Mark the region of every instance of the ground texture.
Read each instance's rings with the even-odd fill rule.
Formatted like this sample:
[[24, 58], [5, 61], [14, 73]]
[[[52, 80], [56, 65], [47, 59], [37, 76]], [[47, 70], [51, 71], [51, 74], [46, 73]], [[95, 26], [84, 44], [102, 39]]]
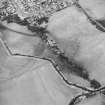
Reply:
[[[105, 11], [104, 13], [105, 5], [105, 0], [89, 0], [69, 1], [65, 0], [59, 1], [52, 1], [55, 3], [50, 3], [50, 0], [49, 1], [45, 0], [45, 2], [37, 1], [37, 3], [33, 0], [29, 2], [26, 7], [26, 3], [21, 0], [17, 1], [17, 0], [12, 1], [12, 8], [8, 7], [9, 8], [4, 9], [4, 3], [6, 6], [6, 0], [2, 0], [0, 6], [0, 18], [3, 25], [7, 27], [4, 31], [1, 26], [0, 31], [1, 31], [0, 36], [0, 105], [104, 105], [105, 103], [105, 87], [104, 89], [105, 83], [105, 30]], [[40, 29], [45, 28], [48, 32], [49, 39], [53, 39], [56, 43], [56, 44], [63, 53], [63, 56], [54, 53], [55, 49], [50, 48], [45, 40], [43, 42], [43, 37], [38, 36], [40, 33], [35, 32], [37, 28]], [[12, 13], [15, 12], [21, 17], [22, 21], [18, 20], [18, 21], [15, 20], [8, 12]], [[43, 23], [38, 22], [38, 20], [33, 20], [33, 17], [38, 19], [43, 17], [47, 17], [47, 22]], [[5, 45], [5, 43], [7, 44], [12, 53], [19, 53], [19, 55], [15, 56], [10, 53]], [[52, 60], [45, 60], [40, 57], [52, 58]], [[55, 61], [54, 62], [59, 65], [55, 67], [51, 61]], [[24, 36], [21, 34], [24, 33], [31, 35], [29, 36]], [[39, 37], [29, 37], [33, 34]], [[26, 18], [27, 23], [22, 22]], [[22, 56], [21, 55], [31, 55], [29, 56]], [[18, 6], [18, 10], [14, 9]], [[36, 10], [32, 8], [36, 6]], [[13, 8], [13, 6], [16, 2], [16, 4]], [[32, 27], [30, 26], [34, 26], [34, 30]], [[23, 33], [14, 32], [16, 31]], [[45, 4], [46, 2], [50, 4]], [[49, 46], [51, 47], [51, 42]], [[39, 10], [39, 6], [41, 6]], [[8, 17], [11, 16], [12, 18]], [[32, 23], [37, 22], [39, 23]], [[65, 77], [66, 79], [62, 78]], [[35, 14], [35, 16], [32, 15]]]

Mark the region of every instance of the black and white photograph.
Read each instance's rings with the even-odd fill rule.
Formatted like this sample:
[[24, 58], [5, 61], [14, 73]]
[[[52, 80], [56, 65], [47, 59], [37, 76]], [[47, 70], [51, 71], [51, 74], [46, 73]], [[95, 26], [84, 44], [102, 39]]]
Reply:
[[0, 105], [105, 105], [105, 0], [0, 0]]

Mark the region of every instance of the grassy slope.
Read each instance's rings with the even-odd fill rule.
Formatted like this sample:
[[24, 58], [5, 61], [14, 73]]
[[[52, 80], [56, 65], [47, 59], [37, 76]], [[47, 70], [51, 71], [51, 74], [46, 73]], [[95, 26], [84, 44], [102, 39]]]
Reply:
[[[70, 7], [70, 8], [64, 10], [59, 13], [54, 15], [50, 20], [48, 30], [52, 33], [52, 37], [54, 37], [56, 41], [59, 45], [64, 51], [67, 56], [70, 57], [73, 51], [72, 50], [76, 53], [74, 57], [75, 60], [80, 62], [83, 63], [89, 72], [90, 74], [90, 78], [94, 78], [98, 80], [99, 80], [103, 85], [105, 80], [104, 77], [105, 72], [104, 70], [105, 66], [104, 59], [105, 54], [104, 47], [105, 34], [97, 30], [94, 26], [90, 24], [85, 15], [80, 11], [74, 7]], [[77, 46], [75, 45], [76, 43], [77, 45]], [[72, 47], [76, 46], [75, 47], [75, 48]], [[100, 74], [101, 78], [99, 76]], [[78, 46], [80, 47], [77, 47]]]
[[104, 12], [105, 8], [105, 1], [103, 0], [79, 0], [79, 2], [84, 9], [89, 13], [89, 15], [97, 19], [105, 19], [105, 10]]
[[[80, 92], [78, 89], [70, 88], [64, 83], [55, 71], [51, 64], [45, 61], [23, 57], [13, 57], [7, 54], [4, 48], [0, 42], [0, 57], [1, 55], [0, 64], [0, 105], [35, 105], [33, 104], [42, 105], [62, 105], [66, 104], [70, 101], [73, 96]], [[34, 39], [21, 36], [18, 34], [11, 32], [7, 31], [6, 30], [4, 35], [1, 35], [1, 38], [6, 41], [11, 49], [15, 52], [14, 50], [19, 53], [40, 55], [43, 51], [42, 49], [40, 52], [40, 48], [38, 51], [40, 39], [36, 38]], [[11, 24], [7, 26], [14, 29], [15, 29], [19, 31], [24, 31], [25, 29], [15, 24]], [[32, 48], [33, 44], [35, 44], [34, 49]], [[3, 81], [6, 79], [8, 81]], [[43, 45], [40, 46], [43, 47]], [[32, 50], [32, 52], [29, 51]]]

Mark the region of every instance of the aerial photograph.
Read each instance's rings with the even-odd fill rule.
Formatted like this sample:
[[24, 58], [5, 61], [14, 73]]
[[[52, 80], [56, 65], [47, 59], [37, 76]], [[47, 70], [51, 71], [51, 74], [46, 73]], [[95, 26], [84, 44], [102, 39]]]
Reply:
[[0, 105], [105, 105], [105, 0], [0, 0]]

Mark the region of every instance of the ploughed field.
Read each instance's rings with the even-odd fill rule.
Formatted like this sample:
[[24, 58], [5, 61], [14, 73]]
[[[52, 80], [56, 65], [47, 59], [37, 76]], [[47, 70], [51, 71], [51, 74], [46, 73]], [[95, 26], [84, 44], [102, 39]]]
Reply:
[[[40, 37], [34, 36], [36, 37], [29, 37], [33, 34], [26, 26], [22, 26], [16, 23], [8, 23], [4, 20], [3, 25], [13, 30], [29, 34], [30, 36], [26, 36], [20, 35], [23, 33], [18, 33], [8, 30], [9, 29], [3, 30], [1, 28], [0, 39], [0, 97], [0, 105], [104, 105], [105, 91], [104, 87], [105, 85], [105, 26], [105, 14], [104, 10], [105, 0], [80, 0], [79, 3], [66, 8], [52, 14], [49, 19], [46, 29], [49, 33], [48, 34], [49, 39], [53, 39], [58, 47], [63, 53], [63, 55], [58, 55], [53, 52], [46, 44], [46, 43], [42, 41]], [[15, 56], [9, 52], [8, 48], [9, 48], [13, 54], [19, 53]], [[42, 59], [42, 57], [49, 58], [53, 60]], [[31, 55], [29, 56], [23, 56], [21, 55]], [[54, 64], [50, 62], [54, 60]], [[57, 65], [56, 67], [54, 66], [55, 62]], [[6, 45], [8, 45], [7, 49]]]

